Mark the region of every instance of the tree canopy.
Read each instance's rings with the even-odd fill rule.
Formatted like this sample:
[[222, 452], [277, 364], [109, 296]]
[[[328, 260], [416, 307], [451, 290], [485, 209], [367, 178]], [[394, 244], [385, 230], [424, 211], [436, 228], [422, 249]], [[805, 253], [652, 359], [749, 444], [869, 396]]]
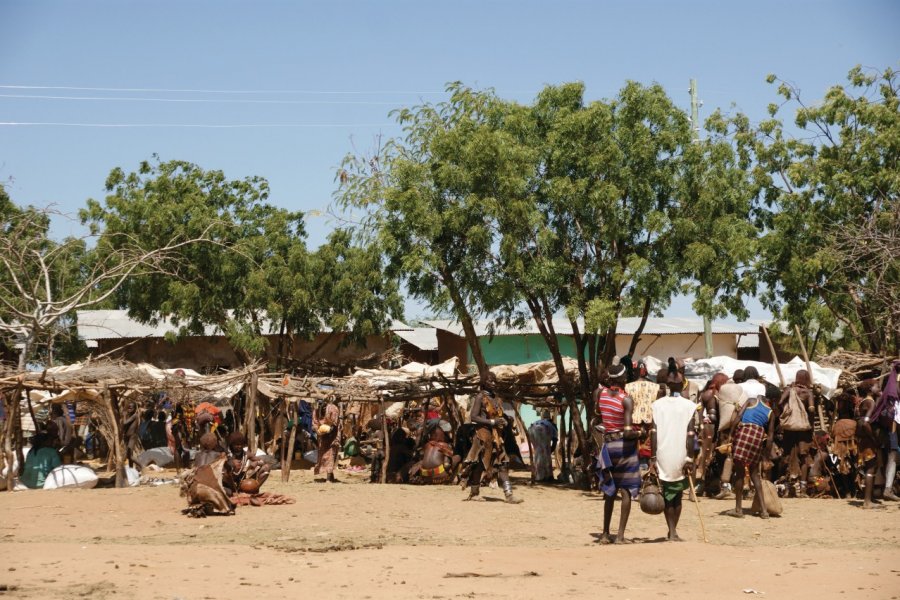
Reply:
[[207, 325], [215, 326], [228, 337], [240, 358], [246, 362], [267, 353], [265, 334], [311, 339], [326, 326], [337, 332], [347, 332], [349, 341], [362, 341], [367, 334], [384, 333], [391, 317], [400, 310], [396, 283], [385, 277], [379, 260], [367, 260], [372, 250], [353, 247], [347, 237], [336, 232], [321, 250], [311, 253], [306, 247], [303, 214], [270, 205], [268, 182], [259, 176], [229, 181], [221, 171], [208, 171], [185, 161], [142, 163], [137, 171], [127, 174], [121, 169], [114, 169], [106, 181], [108, 193], [103, 203], [91, 199], [81, 214], [83, 222], [90, 225], [99, 236], [98, 252], [115, 251], [124, 239], [149, 243], [161, 236], [206, 236], [206, 243], [182, 247], [177, 255], [169, 257], [166, 271], [131, 278], [117, 290], [116, 301], [140, 321], [151, 322], [168, 317], [179, 325], [181, 334], [201, 334]]
[[[764, 304], [793, 325], [829, 332], [843, 328], [843, 339], [857, 343], [864, 351], [897, 353], [900, 322], [897, 299], [900, 295], [900, 253], [897, 248], [900, 201], [900, 108], [898, 101], [898, 75], [896, 71], [868, 72], [857, 66], [848, 74], [848, 86], [832, 86], [821, 103], [808, 104], [796, 87], [771, 75], [769, 81], [777, 84], [784, 103], [769, 105], [770, 118], [759, 125], [754, 149], [758, 166], [756, 174], [769, 209], [766, 216], [767, 231], [761, 241], [759, 269]], [[792, 132], [777, 116], [787, 106], [795, 107]]]

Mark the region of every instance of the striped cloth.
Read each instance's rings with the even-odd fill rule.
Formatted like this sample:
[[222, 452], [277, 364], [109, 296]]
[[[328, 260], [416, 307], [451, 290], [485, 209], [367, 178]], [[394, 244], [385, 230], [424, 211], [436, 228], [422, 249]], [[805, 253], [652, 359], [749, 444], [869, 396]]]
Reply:
[[607, 433], [614, 433], [623, 431], [625, 423], [623, 401], [627, 394], [620, 388], [611, 388], [601, 387], [598, 394], [597, 401], [597, 409], [600, 414]]
[[[627, 490], [633, 499], [638, 497], [641, 482], [637, 442], [636, 440], [620, 440], [606, 442], [601, 450], [595, 457], [595, 471], [601, 483], [601, 489], [606, 495], [611, 496], [618, 490]], [[610, 475], [612, 479], [611, 486], [609, 480]]]
[[733, 440], [733, 460], [747, 466], [751, 467], [757, 464], [761, 457], [763, 445], [766, 435], [765, 429], [761, 426], [750, 423], [742, 423], [740, 427], [735, 434]]

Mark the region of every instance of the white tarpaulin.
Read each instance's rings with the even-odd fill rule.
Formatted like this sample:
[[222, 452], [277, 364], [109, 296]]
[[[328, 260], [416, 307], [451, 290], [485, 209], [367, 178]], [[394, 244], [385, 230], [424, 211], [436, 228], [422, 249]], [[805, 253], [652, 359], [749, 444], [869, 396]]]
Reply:
[[[777, 371], [774, 364], [755, 361], [744, 361], [725, 356], [720, 356], [707, 359], [685, 359], [685, 374], [688, 379], [696, 382], [702, 386], [717, 373], [721, 372], [730, 376], [739, 369], [745, 369], [750, 366], [754, 366], [765, 380], [776, 385], [780, 384]], [[832, 395], [837, 387], [840, 369], [822, 367], [811, 361], [812, 377], [815, 384], [821, 385], [824, 394], [828, 397]], [[786, 384], [793, 383], [797, 372], [806, 369], [806, 365], [802, 358], [796, 356], [790, 361], [779, 365]], [[665, 363], [653, 357], [643, 358], [651, 377], [660, 369], [665, 368]]]

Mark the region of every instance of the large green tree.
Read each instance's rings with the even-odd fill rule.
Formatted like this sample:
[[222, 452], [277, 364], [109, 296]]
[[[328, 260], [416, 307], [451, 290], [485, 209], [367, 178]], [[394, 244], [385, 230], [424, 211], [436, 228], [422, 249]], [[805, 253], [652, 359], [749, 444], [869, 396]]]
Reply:
[[[167, 261], [165, 271], [130, 279], [117, 291], [116, 300], [134, 317], [147, 323], [170, 317], [183, 334], [201, 334], [210, 324], [226, 335], [239, 358], [246, 363], [268, 353], [265, 335], [280, 332], [279, 361], [285, 349], [284, 339], [292, 340], [295, 335], [311, 340], [326, 325], [358, 342], [368, 333], [384, 333], [390, 318], [397, 309], [396, 285], [385, 279], [379, 265], [344, 258], [366, 250], [350, 247], [343, 238], [333, 236], [325, 248], [338, 248], [335, 252], [312, 253], [306, 248], [303, 214], [269, 204], [269, 184], [260, 176], [231, 181], [220, 171], [203, 169], [185, 161], [143, 162], [135, 173], [114, 169], [107, 180], [108, 194], [103, 203], [91, 199], [81, 218], [100, 234], [98, 251], [116, 251], [124, 238], [146, 242], [165, 236], [204, 236], [209, 242], [184, 247]], [[355, 284], [324, 292], [322, 282], [336, 275]]]
[[438, 313], [452, 313], [461, 323], [479, 373], [484, 374], [487, 368], [475, 330], [474, 319], [491, 313], [511, 287], [491, 268], [497, 231], [489, 207], [504, 198], [503, 186], [518, 184], [506, 176], [508, 164], [522, 159], [508, 155], [518, 149], [504, 139], [505, 134], [491, 123], [498, 100], [491, 92], [480, 92], [452, 83], [449, 101], [400, 110], [394, 114], [406, 132], [402, 140], [392, 141], [377, 149], [372, 156], [348, 156], [343, 165], [336, 199], [344, 209], [362, 209], [366, 216], [363, 234], [372, 236], [384, 250], [391, 272], [403, 278], [410, 294]]
[[[840, 323], [846, 336], [866, 351], [897, 353], [900, 322], [895, 298], [900, 297], [900, 255], [895, 244], [900, 197], [900, 106], [898, 102], [898, 73], [890, 69], [878, 73], [857, 67], [849, 72], [848, 85], [832, 87], [820, 103], [806, 103], [797, 88], [773, 75], [768, 80], [777, 84], [783, 103], [770, 105], [770, 117], [759, 125], [755, 150], [758, 163], [756, 174], [770, 209], [766, 220], [767, 232], [761, 243], [760, 277], [766, 285], [762, 298], [765, 304], [792, 324], [807, 328]], [[784, 125], [778, 115], [786, 106], [794, 109], [792, 128]]]

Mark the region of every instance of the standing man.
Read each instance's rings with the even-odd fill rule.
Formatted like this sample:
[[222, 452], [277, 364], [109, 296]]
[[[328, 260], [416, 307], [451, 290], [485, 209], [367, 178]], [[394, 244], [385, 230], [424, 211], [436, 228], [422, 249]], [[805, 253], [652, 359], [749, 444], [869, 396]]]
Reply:
[[651, 472], [655, 471], [660, 480], [665, 507], [664, 512], [668, 530], [667, 541], [681, 541], [676, 530], [682, 509], [683, 491], [688, 488], [689, 481], [686, 475], [694, 469], [693, 457], [695, 440], [694, 421], [697, 405], [680, 395], [685, 384], [683, 378], [668, 379], [667, 386], [670, 394], [654, 402], [652, 407], [654, 424], [651, 430]]
[[514, 496], [509, 478], [509, 459], [504, 447], [502, 432], [509, 424], [503, 413], [501, 401], [495, 396], [496, 376], [490, 372], [482, 376], [481, 389], [474, 397], [470, 411], [470, 421], [476, 426], [472, 441], [472, 445], [465, 459], [465, 467], [468, 471], [467, 485], [471, 489], [467, 501], [484, 501], [480, 494], [480, 486], [483, 479], [489, 481], [496, 476], [504, 491], [506, 502], [516, 504], [523, 502]]
[[[726, 515], [743, 518], [742, 503], [745, 472], [749, 470], [750, 478], [757, 494], [762, 494], [760, 471], [759, 467], [765, 447], [765, 456], [771, 456], [775, 427], [775, 418], [768, 398], [763, 394], [748, 400], [741, 408], [733, 437], [733, 457], [735, 469], [734, 482], [736, 502], [735, 509], [728, 511]], [[765, 501], [760, 497], [761, 518], [769, 518]]]
[[317, 408], [313, 416], [313, 425], [317, 433], [317, 460], [314, 470], [314, 475], [319, 475], [323, 469], [326, 475], [326, 481], [330, 483], [336, 482], [334, 471], [338, 453], [340, 446], [339, 431], [340, 412], [332, 396], [324, 405]]
[[621, 507], [619, 525], [615, 543], [619, 544], [627, 542], [624, 535], [631, 508], [631, 500], [637, 497], [640, 486], [640, 473], [638, 451], [638, 432], [633, 429], [632, 421], [633, 401], [625, 392], [626, 368], [615, 359], [608, 369], [608, 387], [599, 386], [595, 393], [596, 415], [592, 428], [598, 448], [595, 457], [597, 474], [601, 481], [604, 495], [604, 523], [600, 543], [611, 544], [610, 527], [616, 495], [621, 495]]
[[731, 455], [732, 437], [735, 425], [739, 422], [738, 415], [747, 400], [746, 392], [740, 384], [733, 382], [726, 382], [720, 386], [716, 396], [716, 400], [718, 408], [718, 430], [717, 451], [725, 455], [720, 476], [720, 491], [715, 497], [719, 499], [726, 499], [732, 492], [731, 480], [733, 472], [733, 459]]
[[541, 413], [541, 419], [532, 424], [529, 428], [529, 434], [532, 441], [534, 453], [533, 462], [536, 482], [553, 482], [553, 475], [552, 456], [555, 451], [558, 441], [558, 428], [551, 419], [550, 410], [543, 409]]
[[728, 380], [728, 376], [723, 373], [716, 373], [699, 396], [702, 413], [702, 419], [700, 429], [700, 455], [695, 476], [697, 483], [697, 488], [694, 492], [698, 495], [702, 494], [705, 488], [706, 472], [714, 457], [714, 450], [717, 427], [719, 423], [718, 404], [718, 391]]
[[813, 442], [813, 429], [815, 406], [815, 397], [812, 390], [810, 374], [805, 370], [799, 370], [796, 374], [794, 383], [790, 384], [782, 393], [779, 402], [778, 411], [782, 434], [782, 449], [784, 453], [784, 464], [782, 471], [788, 473], [790, 486], [790, 496], [805, 497], [810, 463], [809, 452]]

